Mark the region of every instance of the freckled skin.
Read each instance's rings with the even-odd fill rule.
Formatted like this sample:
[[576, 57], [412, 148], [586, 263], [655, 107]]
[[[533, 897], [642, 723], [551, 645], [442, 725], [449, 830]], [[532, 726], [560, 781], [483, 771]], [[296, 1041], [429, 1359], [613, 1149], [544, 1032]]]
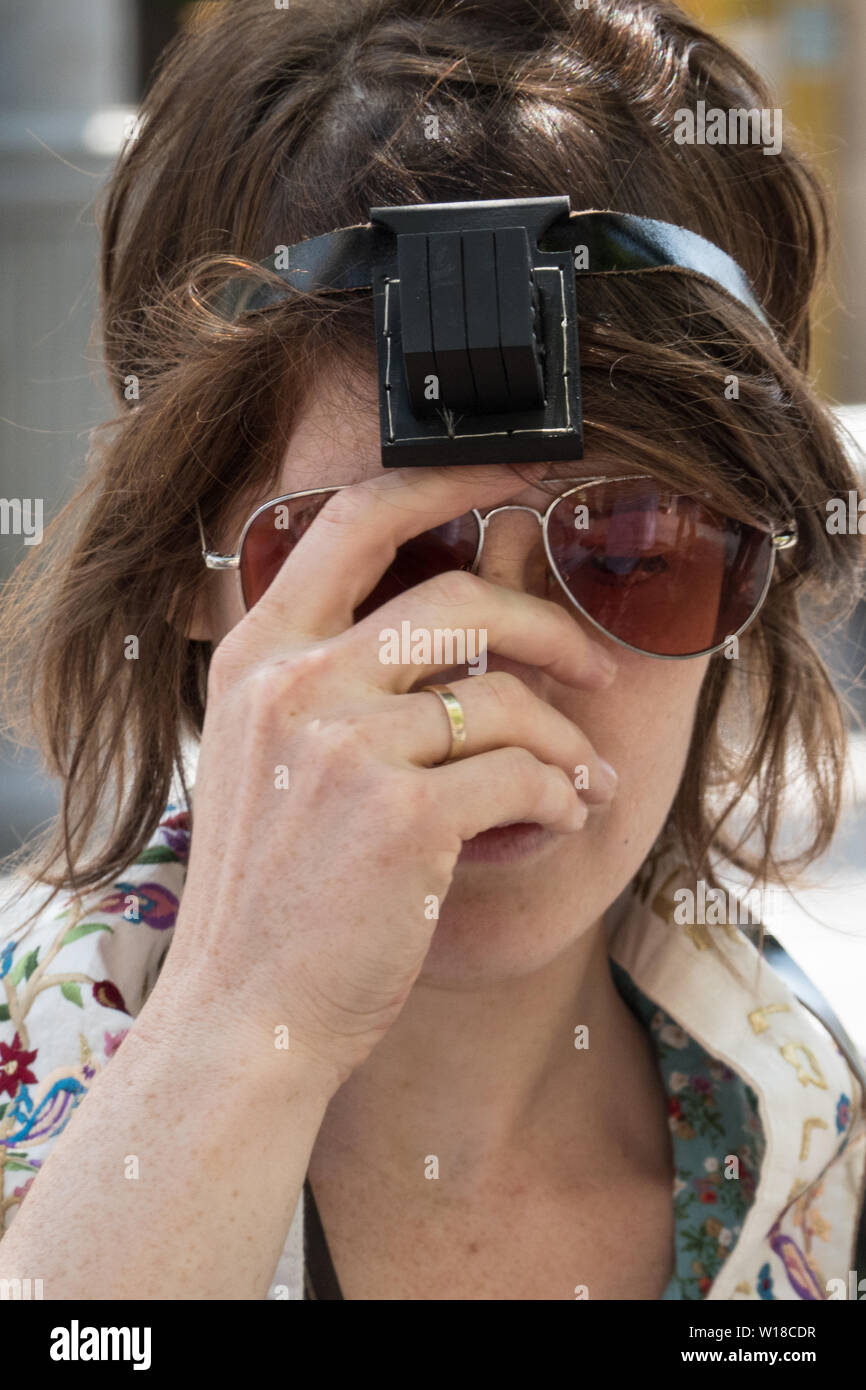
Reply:
[[[651, 1044], [612, 984], [602, 926], [603, 914], [639, 869], [668, 815], [685, 763], [708, 658], [667, 662], [628, 651], [586, 623], [547, 572], [537, 521], [525, 513], [505, 512], [490, 523], [479, 574], [491, 583], [553, 600], [566, 610], [617, 662], [617, 679], [602, 693], [574, 689], [533, 668], [489, 653], [488, 670], [507, 669], [575, 723], [620, 779], [614, 801], [592, 808], [582, 831], [553, 837], [534, 855], [504, 863], [458, 862], [424, 965], [397, 1022], [332, 1099], [318, 1135], [309, 1170], [345, 1298], [574, 1298], [575, 1285], [589, 1284], [591, 1297], [659, 1298], [670, 1274], [672, 1251], [672, 1162], [664, 1096]], [[347, 406], [322, 380], [289, 440], [280, 478], [263, 495], [240, 502], [212, 547], [231, 552], [250, 511], [270, 496], [377, 476], [381, 470], [375, 383], [367, 383], [368, 410]], [[234, 575], [210, 576], [190, 635], [218, 642], [244, 615]], [[576, 465], [553, 465], [550, 477], [622, 471], [622, 462], [587, 459]], [[551, 495], [516, 478], [513, 502], [544, 508]], [[440, 1179], [421, 1181], [423, 1155], [439, 1154]], [[578, 1023], [589, 1028], [590, 1047], [577, 1053], [572, 1043]], [[471, 1279], [460, 1268], [460, 1250], [473, 1256]], [[435, 677], [443, 684], [466, 673], [451, 670]]]
[[[525, 513], [504, 513], [493, 519], [486, 538], [479, 575], [493, 583], [532, 592], [560, 604], [619, 664], [614, 688], [602, 692], [576, 691], [528, 667], [490, 653], [487, 670], [508, 669], [576, 723], [619, 776], [618, 794], [612, 805], [593, 808], [586, 826], [530, 861], [507, 864], [461, 863], [441, 912], [422, 977], [437, 985], [462, 988], [487, 980], [522, 975], [551, 961], [568, 943], [592, 925], [629, 882], [651, 848], [669, 810], [684, 768], [700, 690], [711, 658], [676, 661], [655, 659], [629, 651], [598, 631], [573, 608], [545, 567], [538, 524]], [[381, 473], [375, 383], [367, 384], [368, 410], [347, 409], [343, 397], [322, 386], [300, 418], [287, 448], [279, 480], [263, 494], [235, 508], [218, 540], [220, 548], [234, 549], [244, 520], [257, 504], [281, 493], [356, 481]], [[244, 615], [235, 575], [214, 576], [190, 633], [217, 641]], [[594, 466], [591, 455], [579, 465], [551, 465], [551, 476], [615, 471], [613, 463]], [[542, 508], [550, 501], [550, 492], [524, 487], [516, 476], [513, 501]], [[447, 684], [448, 672], [436, 678]], [[534, 930], [526, 931], [527, 914]]]

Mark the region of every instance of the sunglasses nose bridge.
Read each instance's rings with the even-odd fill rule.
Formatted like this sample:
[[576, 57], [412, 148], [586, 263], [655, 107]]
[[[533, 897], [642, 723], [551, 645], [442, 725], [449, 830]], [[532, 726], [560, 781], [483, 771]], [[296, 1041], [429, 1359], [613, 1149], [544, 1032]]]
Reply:
[[535, 517], [539, 524], [543, 526], [544, 514], [537, 509], [527, 505], [511, 504], [508, 504], [496, 507], [483, 514], [479, 513], [481, 517], [482, 530], [486, 531], [491, 518], [501, 512], [514, 511], [528, 512]]
[[[478, 548], [473, 566], [473, 572], [478, 573], [483, 565], [488, 563], [488, 553], [485, 543], [490, 520], [500, 512], [523, 512], [529, 514], [535, 518], [543, 532], [545, 528], [544, 513], [533, 507], [521, 504], [506, 504], [492, 508], [485, 513], [475, 510], [480, 524], [480, 532]], [[516, 576], [511, 572], [515, 562], [514, 554], [509, 554], [503, 565], [503, 557], [498, 554], [492, 562], [497, 574], [497, 582], [509, 582], [502, 577], [508, 573], [513, 580]], [[528, 562], [524, 559], [520, 563], [523, 578], [517, 581], [518, 586], [526, 583], [527, 575], [523, 568]], [[546, 553], [542, 561], [542, 569], [550, 568], [550, 558]]]

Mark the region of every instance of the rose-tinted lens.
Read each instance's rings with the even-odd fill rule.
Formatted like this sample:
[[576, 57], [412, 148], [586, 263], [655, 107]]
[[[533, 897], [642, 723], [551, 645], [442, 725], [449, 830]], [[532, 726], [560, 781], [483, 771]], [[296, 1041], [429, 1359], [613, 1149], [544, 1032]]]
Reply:
[[240, 567], [242, 590], [247, 609], [251, 608], [262, 596], [275, 578], [285, 560], [332, 494], [320, 492], [286, 501], [273, 503], [258, 513], [248, 528], [241, 548]]
[[588, 616], [611, 635], [641, 651], [654, 655], [687, 656], [710, 650], [741, 629], [761, 601], [772, 561], [772, 538], [765, 532], [714, 512], [697, 498], [673, 495], [653, 479], [595, 484], [563, 498], [550, 516], [548, 535], [550, 550], [565, 587]]
[[[478, 545], [478, 525], [474, 514], [468, 513], [406, 542], [398, 548], [394, 560], [373, 591], [361, 604], [354, 614], [356, 622], [392, 598], [428, 579], [451, 570], [471, 567]], [[240, 571], [244, 600], [248, 610], [258, 601], [273, 581], [287, 556], [333, 494], [317, 493], [272, 504], [257, 515], [247, 530], [241, 551]]]
[[476, 555], [479, 536], [478, 521], [473, 513], [467, 513], [410, 539], [398, 548], [393, 562], [369, 597], [355, 611], [355, 621], [362, 619], [385, 603], [426, 580], [452, 570], [470, 568]]

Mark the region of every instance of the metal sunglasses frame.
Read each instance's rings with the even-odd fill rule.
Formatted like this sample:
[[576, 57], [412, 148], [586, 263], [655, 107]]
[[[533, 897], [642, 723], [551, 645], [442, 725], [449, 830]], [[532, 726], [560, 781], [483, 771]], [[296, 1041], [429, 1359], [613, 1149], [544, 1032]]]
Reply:
[[[791, 519], [782, 527], [763, 526], [755, 522], [749, 524], [772, 537], [771, 557], [762, 591], [751, 613], [739, 628], [712, 647], [696, 652], [681, 654], [656, 653], [643, 650], [611, 633], [593, 618], [569, 591], [550, 550], [548, 521], [555, 508], [567, 498], [603, 483], [617, 483], [646, 480], [651, 476], [644, 473], [616, 476], [597, 476], [583, 479], [569, 478], [547, 478], [539, 482], [575, 484], [564, 492], [558, 493], [543, 512], [527, 505], [509, 504], [494, 507], [483, 513], [476, 507], [461, 515], [473, 514], [478, 525], [478, 542], [469, 572], [475, 573], [481, 556], [487, 527], [492, 517], [500, 512], [521, 511], [534, 515], [542, 527], [544, 547], [550, 569], [569, 601], [594, 628], [621, 646], [640, 655], [662, 660], [687, 660], [711, 655], [723, 649], [732, 638], [737, 637], [751, 624], [764, 602], [772, 580], [777, 551], [795, 546], [798, 538], [796, 523]], [[232, 554], [221, 554], [208, 550], [198, 505], [196, 510], [204, 563], [211, 570], [237, 570], [242, 605], [249, 612], [244, 596], [240, 570], [241, 555], [248, 532], [258, 516], [270, 508], [299, 498], [339, 492], [351, 484], [343, 484], [297, 491], [269, 499], [254, 510], [244, 525], [236, 551]], [[706, 494], [684, 494], [703, 498]]]

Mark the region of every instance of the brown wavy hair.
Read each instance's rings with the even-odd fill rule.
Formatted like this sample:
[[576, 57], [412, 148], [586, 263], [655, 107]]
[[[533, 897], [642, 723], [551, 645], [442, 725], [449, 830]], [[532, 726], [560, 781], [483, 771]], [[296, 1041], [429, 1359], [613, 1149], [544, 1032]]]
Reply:
[[[679, 223], [717, 242], [743, 266], [772, 324], [773, 335], [719, 288], [682, 273], [578, 278], [586, 446], [686, 489], [709, 488], [730, 515], [797, 519], [800, 544], [780, 556], [771, 592], [733, 662], [716, 656], [708, 667], [687, 766], [668, 824], [698, 876], [720, 855], [766, 881], [781, 880], [822, 853], [836, 828], [845, 755], [845, 720], [839, 698], [800, 617], [804, 596], [839, 621], [856, 599], [863, 540], [826, 532], [826, 501], [857, 487], [832, 417], [809, 382], [809, 301], [828, 257], [828, 202], [817, 175], [789, 143], [771, 158], [757, 145], [686, 145], [674, 141], [675, 113], [684, 108], [772, 108], [770, 93], [744, 60], [672, 5], [646, 0], [596, 0], [586, 9], [558, 0], [294, 0], [286, 11], [257, 0], [231, 0], [169, 45], [97, 208], [101, 235], [101, 337], [118, 413], [95, 432], [85, 480], [8, 583], [0, 629], [11, 728], [40, 744], [49, 773], [62, 780], [62, 805], [56, 823], [15, 857], [29, 879], [75, 892], [110, 884], [157, 828], [176, 770], [186, 797], [181, 741], [202, 729], [210, 646], [183, 636], [203, 575], [195, 503], [214, 538], [241, 497], [261, 494], [276, 477], [296, 411], [323, 366], [373, 361], [370, 292], [293, 293], [232, 325], [210, 312], [204, 289], [298, 240], [367, 220], [371, 205], [570, 194], [572, 208], [614, 209]], [[782, 796], [792, 765], [801, 771], [813, 814], [807, 840], [783, 857], [778, 844]], [[125, 659], [127, 635], [139, 638], [139, 660]], [[738, 378], [738, 400], [724, 394], [730, 375]], [[435, 114], [439, 139], [426, 137]]]

